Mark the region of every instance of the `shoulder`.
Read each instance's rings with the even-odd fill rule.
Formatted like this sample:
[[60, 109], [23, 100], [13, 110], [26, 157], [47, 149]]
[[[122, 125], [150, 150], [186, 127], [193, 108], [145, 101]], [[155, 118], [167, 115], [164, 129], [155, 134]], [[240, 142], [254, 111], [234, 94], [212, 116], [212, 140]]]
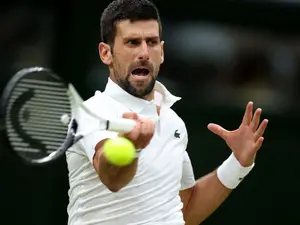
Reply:
[[[84, 105], [88, 110], [89, 111], [98, 116], [101, 118], [109, 119], [109, 118], [118, 116], [118, 105], [108, 98], [108, 96], [104, 94], [99, 91], [95, 93], [95, 95], [91, 97], [84, 101]], [[82, 108], [79, 107], [77, 110], [77, 114], [76, 117], [78, 121], [79, 125], [80, 123], [79, 130], [81, 132], [85, 132], [94, 129], [96, 129], [99, 123], [98, 119], [92, 116], [88, 113]]]
[[102, 92], [98, 91], [96, 91], [94, 96], [91, 97], [84, 102], [84, 105], [90, 110], [98, 115], [105, 116], [105, 117], [116, 116], [116, 113], [120, 110], [121, 104], [106, 94]]
[[96, 91], [95, 94], [84, 102], [84, 105], [90, 108], [90, 109], [94, 109], [103, 108], [107, 106], [111, 106], [116, 104], [116, 101], [112, 101], [114, 100], [109, 97], [109, 96], [102, 92], [98, 91]]
[[177, 125], [179, 125], [183, 127], [186, 127], [185, 123], [181, 117], [171, 108], [167, 108], [166, 113], [166, 115], [169, 121], [175, 123]]

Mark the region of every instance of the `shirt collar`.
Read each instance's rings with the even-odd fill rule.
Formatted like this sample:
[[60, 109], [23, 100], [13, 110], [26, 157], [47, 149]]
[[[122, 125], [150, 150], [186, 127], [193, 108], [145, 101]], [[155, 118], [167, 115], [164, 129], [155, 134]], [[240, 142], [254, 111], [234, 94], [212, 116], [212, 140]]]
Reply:
[[[159, 100], [162, 103], [158, 104], [164, 107], [171, 107], [173, 104], [181, 99], [180, 97], [177, 97], [171, 94], [163, 84], [158, 81], [156, 81], [154, 89], [155, 89], [155, 99], [152, 101], [148, 101], [134, 96], [125, 91], [119, 86], [115, 83], [109, 78], [108, 77], [108, 82], [107, 84], [104, 92], [117, 101], [122, 103], [132, 111], [143, 115], [153, 117], [153, 116], [157, 116], [157, 113], [156, 106]], [[158, 98], [160, 97], [161, 99]]]

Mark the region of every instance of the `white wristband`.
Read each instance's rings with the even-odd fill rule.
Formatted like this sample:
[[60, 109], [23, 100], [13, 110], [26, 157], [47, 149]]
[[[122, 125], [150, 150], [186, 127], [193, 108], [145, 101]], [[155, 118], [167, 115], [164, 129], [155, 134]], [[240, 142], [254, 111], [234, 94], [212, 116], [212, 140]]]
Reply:
[[136, 149], [135, 158], [139, 158], [140, 154], [140, 152], [143, 150], [141, 149]]
[[253, 168], [255, 164], [254, 163], [250, 166], [249, 167], [245, 167], [241, 166], [239, 162], [235, 157], [233, 153], [232, 153], [228, 159], [224, 161], [222, 165], [217, 169], [217, 175], [222, 184], [226, 187], [230, 189], [235, 189], [244, 178]]

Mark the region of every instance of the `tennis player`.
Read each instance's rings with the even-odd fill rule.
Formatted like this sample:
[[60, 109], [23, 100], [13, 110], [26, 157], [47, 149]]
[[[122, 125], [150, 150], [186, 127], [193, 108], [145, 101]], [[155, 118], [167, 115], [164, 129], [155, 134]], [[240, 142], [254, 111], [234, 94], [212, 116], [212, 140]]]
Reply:
[[[187, 153], [188, 135], [184, 122], [170, 107], [180, 99], [169, 92], [164, 85], [156, 80], [160, 67], [164, 60], [164, 43], [162, 39], [162, 25], [156, 6], [147, 0], [115, 0], [108, 5], [101, 16], [101, 27], [102, 41], [99, 45], [99, 52], [101, 60], [108, 67], [109, 73], [108, 83], [103, 93], [98, 91], [89, 99], [85, 103], [91, 110], [103, 117], [123, 117], [136, 120], [137, 124], [133, 131], [124, 135], [134, 143], [137, 149], [141, 149], [140, 153], [131, 165], [123, 167], [119, 167], [109, 164], [103, 155], [102, 146], [107, 139], [118, 137], [117, 133], [104, 131], [96, 132], [83, 140], [67, 153], [70, 186], [68, 211], [69, 217], [68, 225], [136, 225], [140, 224], [151, 225], [196, 225], [202, 222], [217, 209], [253, 168], [256, 154], [261, 147], [264, 139], [263, 134], [267, 126], [268, 120], [260, 121], [262, 110], [258, 109], [253, 113], [253, 103], [249, 102], [246, 107], [245, 113], [239, 128], [233, 131], [229, 131], [216, 124], [209, 124], [208, 129], [223, 139], [232, 151], [231, 155], [214, 171], [195, 181], [191, 162]], [[83, 132], [96, 126], [97, 122], [82, 113], [79, 130]]]

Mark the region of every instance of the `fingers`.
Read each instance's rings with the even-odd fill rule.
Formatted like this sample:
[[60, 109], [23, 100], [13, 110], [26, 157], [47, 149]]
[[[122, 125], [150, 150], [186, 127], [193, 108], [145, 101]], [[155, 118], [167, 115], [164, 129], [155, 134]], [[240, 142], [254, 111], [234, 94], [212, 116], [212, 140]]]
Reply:
[[253, 102], [250, 101], [247, 105], [246, 108], [244, 116], [242, 122], [243, 125], [249, 125], [251, 123], [253, 110]]
[[254, 140], [257, 142], [264, 134], [264, 133], [269, 121], [266, 119], [264, 119], [260, 125], [259, 127], [254, 134]]
[[256, 153], [261, 147], [263, 143], [264, 139], [263, 137], [259, 137], [259, 138], [255, 144], [254, 150], [255, 150]]
[[141, 128], [141, 124], [138, 122], [137, 122], [133, 130], [130, 132], [126, 134], [124, 134], [125, 137], [133, 141], [134, 143], [139, 137]]
[[136, 148], [139, 149], [145, 148], [150, 142], [154, 134], [155, 130], [155, 125], [154, 121], [147, 119], [140, 118], [136, 113], [129, 112], [131, 113], [125, 113], [123, 114], [123, 118], [131, 119], [136, 120], [136, 125], [132, 131], [126, 134], [124, 134], [125, 137], [129, 139], [134, 143]]
[[148, 145], [154, 134], [155, 130], [155, 125], [153, 121], [151, 120], [143, 120], [139, 123], [141, 124], [140, 133], [140, 137], [141, 141], [143, 141], [145, 146]]
[[262, 109], [258, 108], [255, 112], [252, 120], [250, 124], [250, 127], [254, 133], [256, 131], [260, 122], [260, 118], [262, 113]]
[[123, 118], [135, 120], [139, 119], [138, 118], [138, 117], [137, 113], [132, 112], [128, 112], [123, 114]]
[[227, 134], [230, 132], [228, 131], [222, 127], [216, 124], [210, 123], [211, 124], [207, 124], [209, 125], [207, 126], [210, 131], [219, 136], [225, 140], [226, 140]]
[[254, 134], [254, 140], [255, 142], [259, 142], [260, 138], [264, 135], [265, 130], [268, 124], [268, 120], [267, 119], [263, 120], [261, 124], [260, 125], [260, 120], [262, 113], [262, 109], [260, 108], [258, 108], [255, 112], [252, 120], [249, 126]]
[[[132, 131], [123, 135], [125, 137], [133, 141], [137, 139], [139, 135], [140, 131], [140, 123], [137, 122], [136, 125]], [[137, 121], [138, 120], [138, 116], [137, 113], [132, 112], [128, 112], [123, 114], [123, 118], [135, 120]]]

